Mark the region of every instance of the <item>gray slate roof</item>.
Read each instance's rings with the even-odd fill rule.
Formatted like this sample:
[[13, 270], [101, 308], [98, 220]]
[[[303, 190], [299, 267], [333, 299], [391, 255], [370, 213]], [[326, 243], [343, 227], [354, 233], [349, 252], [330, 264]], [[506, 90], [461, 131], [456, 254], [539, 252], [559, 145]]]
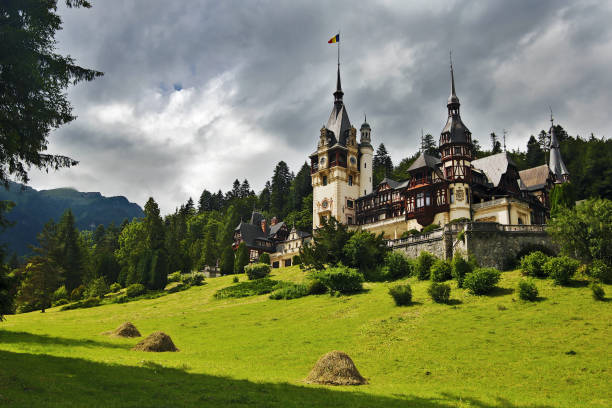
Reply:
[[408, 169], [408, 171], [419, 169], [424, 167], [428, 167], [433, 169], [437, 169], [437, 165], [441, 163], [440, 159], [434, 156], [431, 156], [425, 153], [421, 153], [413, 163]]
[[348, 137], [348, 130], [350, 130], [351, 126], [345, 106], [343, 105], [335, 105], [331, 113], [325, 128], [332, 131], [335, 137], [335, 142], [336, 142], [344, 146], [346, 145], [346, 140]]
[[503, 175], [507, 172], [509, 165], [516, 166], [509, 156], [507, 152], [500, 153], [472, 161], [473, 167], [482, 171], [486, 175], [489, 182], [493, 184], [494, 188], [498, 186]]
[[550, 172], [549, 168], [546, 164], [520, 171], [519, 173], [521, 189], [532, 191], [537, 190], [543, 188], [547, 185]]
[[550, 130], [551, 136], [550, 162], [549, 165], [550, 169], [555, 176], [556, 180], [563, 180], [565, 176], [570, 174], [564, 163], [561, 157], [560, 146], [557, 136], [557, 133], [553, 125]]

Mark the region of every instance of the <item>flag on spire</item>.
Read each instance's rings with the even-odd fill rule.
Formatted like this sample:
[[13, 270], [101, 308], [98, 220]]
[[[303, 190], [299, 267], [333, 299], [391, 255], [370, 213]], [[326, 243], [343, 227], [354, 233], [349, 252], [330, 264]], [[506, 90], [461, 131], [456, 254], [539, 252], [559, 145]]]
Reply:
[[327, 42], [331, 44], [334, 43], [338, 43], [340, 40], [340, 35], [338, 32], [338, 34], [331, 38], [331, 39]]

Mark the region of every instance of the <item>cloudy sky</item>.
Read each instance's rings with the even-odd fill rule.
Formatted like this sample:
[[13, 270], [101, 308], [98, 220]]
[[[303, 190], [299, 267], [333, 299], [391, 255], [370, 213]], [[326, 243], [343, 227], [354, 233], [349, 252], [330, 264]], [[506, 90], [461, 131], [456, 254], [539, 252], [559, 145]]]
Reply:
[[462, 106], [462, 118], [482, 146], [489, 146], [489, 133], [508, 131], [507, 146], [524, 148], [529, 136], [548, 126], [549, 104], [557, 120], [573, 135], [611, 136], [612, 78], [612, 4], [599, 1], [371, 1], [241, 1], [93, 0], [93, 9], [60, 9], [65, 28], [57, 35], [59, 52], [73, 56], [81, 65], [103, 71], [105, 76], [88, 83], [81, 83], [68, 91], [78, 119], [51, 134], [49, 152], [66, 154], [80, 161], [77, 167], [49, 173], [31, 171], [31, 186], [40, 189], [68, 186], [84, 191], [99, 191], [106, 195], [123, 195], [142, 205], [152, 195], [166, 214], [192, 196], [196, 201], [203, 189], [228, 191], [233, 180], [247, 178], [255, 190], [260, 191], [278, 161], [285, 160], [295, 173], [316, 146], [318, 135], [332, 108], [336, 69], [336, 47], [326, 41], [340, 29], [341, 35], [342, 82], [348, 113], [354, 126], [359, 128], [365, 112], [372, 127], [373, 144], [384, 142], [395, 163], [418, 150], [421, 129], [437, 138], [445, 122], [449, 82], [449, 48], [453, 53], [457, 90]]

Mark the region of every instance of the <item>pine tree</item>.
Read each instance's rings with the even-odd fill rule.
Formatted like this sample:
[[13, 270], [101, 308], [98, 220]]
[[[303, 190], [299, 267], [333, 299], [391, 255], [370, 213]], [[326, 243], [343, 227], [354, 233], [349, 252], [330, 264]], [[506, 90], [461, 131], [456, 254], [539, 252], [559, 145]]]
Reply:
[[145, 205], [145, 209], [144, 228], [147, 239], [147, 255], [139, 264], [138, 276], [148, 288], [154, 290], [163, 289], [167, 282], [168, 269], [169, 269], [167, 252], [164, 246], [165, 238], [165, 234], [163, 222], [160, 215], [159, 207], [151, 196]]
[[495, 154], [503, 152], [502, 151], [501, 144], [497, 135], [493, 132], [490, 135], [492, 146], [492, 154]]
[[57, 263], [64, 271], [66, 289], [70, 291], [82, 284], [85, 273], [84, 266], [84, 254], [79, 241], [80, 237], [78, 230], [76, 229], [74, 216], [69, 208], [62, 217], [57, 227], [57, 241], [59, 245], [59, 254], [51, 259]]
[[393, 164], [391, 158], [386, 149], [386, 148], [382, 142], [378, 148], [374, 156], [373, 161], [373, 185], [376, 186], [386, 177], [390, 177], [393, 171]]
[[233, 273], [234, 269], [234, 252], [232, 248], [228, 244], [223, 250], [220, 265], [220, 270], [223, 275], [228, 275]]
[[24, 278], [19, 289], [16, 299], [22, 311], [40, 309], [44, 313], [46, 308], [51, 307], [52, 294], [59, 286], [63, 270], [53, 259], [37, 256], [30, 258], [23, 271]]
[[249, 264], [249, 252], [244, 242], [241, 242], [235, 254], [234, 271], [235, 274], [239, 274], [244, 273], [244, 267]]
[[205, 189], [202, 193], [199, 199], [198, 212], [200, 214], [206, 211], [210, 211], [213, 209], [212, 206], [212, 195], [209, 191]]
[[438, 147], [432, 135], [431, 134], [427, 134], [425, 135], [424, 135], [422, 143], [421, 150], [430, 156], [439, 157], [440, 157], [440, 155]]
[[540, 165], [545, 164], [545, 153], [542, 149], [539, 142], [537, 140], [532, 134], [527, 144], [527, 148], [526, 159], [528, 168], [535, 167]]
[[185, 214], [188, 216], [194, 215], [195, 213], [195, 208], [193, 199], [190, 196], [186, 204], [185, 205]]
[[241, 185], [240, 184], [239, 194], [239, 198], [246, 198], [250, 196], [252, 192], [251, 191], [249, 183], [247, 179], [244, 179]]
[[144, 211], [145, 215], [144, 222], [144, 227], [147, 238], [147, 246], [152, 250], [157, 250], [162, 248], [164, 244], [164, 229], [163, 222], [160, 215], [160, 211], [158, 206], [154, 199], [151, 196], [145, 205]]
[[[293, 180], [290, 188], [291, 194], [290, 211], [299, 211], [303, 209], [302, 207], [303, 199], [312, 193], [311, 174], [310, 166], [305, 162], [300, 169], [296, 176]], [[308, 209], [312, 211], [312, 208]]]
[[270, 181], [266, 181], [266, 183], [258, 198], [258, 207], [264, 212], [269, 212], [270, 210], [271, 190], [271, 186]]
[[292, 178], [291, 174], [287, 165], [284, 161], [280, 161], [275, 168], [271, 185], [271, 193], [270, 197], [271, 205], [270, 204], [272, 214], [282, 219], [283, 219], [287, 212], [288, 207], [287, 202], [289, 201]]

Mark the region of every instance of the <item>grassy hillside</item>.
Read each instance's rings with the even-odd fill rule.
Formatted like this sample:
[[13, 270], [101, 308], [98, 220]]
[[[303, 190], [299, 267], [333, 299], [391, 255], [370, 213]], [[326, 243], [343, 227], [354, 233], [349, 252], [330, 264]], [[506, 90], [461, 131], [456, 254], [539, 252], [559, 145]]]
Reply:
[[[537, 281], [542, 300], [533, 304], [520, 301], [513, 290], [521, 276], [518, 271], [504, 273], [499, 288], [491, 297], [475, 297], [453, 287], [451, 306], [431, 303], [426, 294], [427, 283], [409, 280], [413, 287], [415, 305], [396, 308], [387, 292], [389, 283], [366, 284], [366, 293], [340, 297], [321, 295], [286, 301], [269, 300], [267, 296], [219, 300], [212, 298], [216, 290], [231, 284], [232, 277], [209, 279], [206, 285], [156, 299], [63, 312], [54, 309], [9, 317], [0, 326], [0, 406], [142, 406], [407, 407], [606, 407], [612, 405], [612, 372], [610, 355], [612, 320], [611, 302], [594, 302], [589, 289], [579, 282], [572, 287], [554, 287], [550, 281]], [[357, 387], [330, 387], [306, 385], [302, 381], [320, 355], [335, 349], [347, 352], [370, 384]], [[179, 349], [179, 353], [149, 353], [129, 351], [138, 339], [115, 339], [100, 334], [128, 320], [134, 323], [144, 336], [159, 329], [169, 334]], [[298, 281], [304, 278], [298, 268], [287, 268], [275, 273], [274, 279]], [[612, 287], [604, 287], [610, 295]]]
[[36, 236], [42, 229], [45, 223], [52, 219], [58, 221], [63, 213], [70, 208], [75, 216], [76, 225], [79, 230], [92, 229], [101, 224], [106, 226], [113, 222], [118, 226], [126, 218], [130, 220], [145, 216], [139, 205], [129, 202], [124, 196], [106, 197], [97, 192], [82, 192], [69, 188], [63, 188], [38, 191], [32, 188], [11, 182], [8, 190], [0, 187], [0, 200], [12, 201], [17, 205], [7, 214], [7, 218], [16, 224], [0, 234], [0, 243], [7, 243], [9, 252], [14, 251], [21, 255], [31, 252], [28, 245], [36, 244]]

